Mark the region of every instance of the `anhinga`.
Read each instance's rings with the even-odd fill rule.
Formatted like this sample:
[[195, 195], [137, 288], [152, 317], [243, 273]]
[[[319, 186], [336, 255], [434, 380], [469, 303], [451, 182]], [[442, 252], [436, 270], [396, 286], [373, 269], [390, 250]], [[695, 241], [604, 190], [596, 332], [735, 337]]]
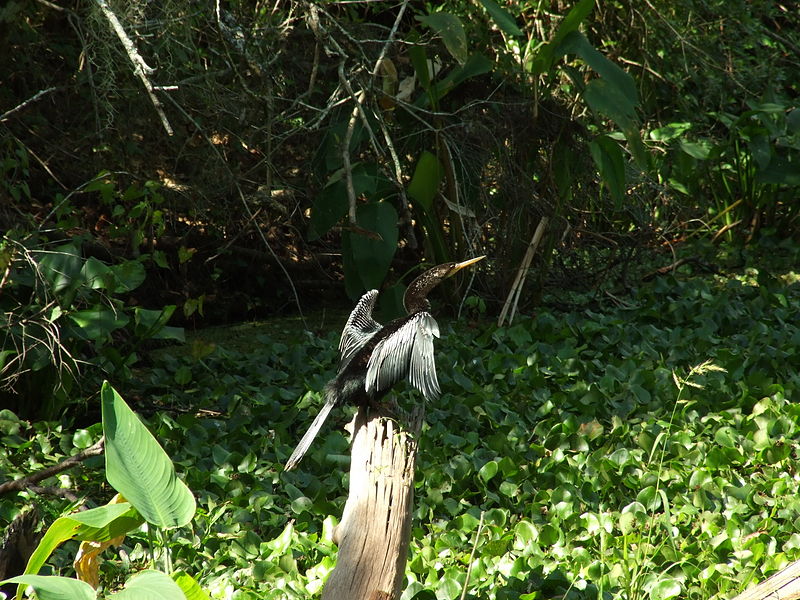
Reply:
[[325, 403], [317, 416], [286, 463], [285, 470], [292, 470], [304, 456], [330, 412], [335, 406], [345, 403], [364, 404], [379, 401], [395, 384], [405, 378], [428, 399], [436, 398], [440, 392], [435, 368], [433, 338], [439, 336], [438, 324], [431, 314], [427, 295], [437, 285], [463, 268], [482, 260], [484, 255], [466, 261], [445, 263], [429, 269], [415, 279], [407, 288], [403, 298], [403, 302], [407, 315], [382, 326], [373, 319], [372, 314], [378, 294], [377, 290], [370, 290], [362, 296], [351, 313], [343, 330], [339, 346], [341, 357], [337, 376], [324, 387]]

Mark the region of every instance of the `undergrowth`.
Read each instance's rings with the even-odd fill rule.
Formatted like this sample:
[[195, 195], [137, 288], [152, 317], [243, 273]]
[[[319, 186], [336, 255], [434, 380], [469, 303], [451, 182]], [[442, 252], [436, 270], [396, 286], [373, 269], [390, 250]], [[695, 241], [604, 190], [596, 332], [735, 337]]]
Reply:
[[[412, 538], [404, 599], [665, 598], [725, 598], [800, 558], [800, 510], [798, 370], [800, 287], [797, 274], [751, 269], [739, 276], [699, 278], [687, 272], [660, 278], [633, 291], [622, 304], [609, 296], [587, 308], [564, 312], [549, 309], [499, 330], [484, 322], [441, 323], [444, 334], [436, 349], [442, 397], [429, 405], [419, 450]], [[282, 474], [281, 466], [320, 405], [320, 391], [335, 367], [338, 331], [323, 336], [254, 337], [247, 352], [196, 344], [191, 357], [164, 356], [148, 373], [139, 390], [150, 426], [197, 497], [198, 513], [191, 526], [170, 532], [162, 542], [170, 548], [175, 567], [193, 573], [213, 598], [306, 598], [318, 592], [336, 560], [331, 534], [347, 495], [348, 442], [341, 428], [350, 416], [339, 409], [296, 472]], [[101, 435], [98, 427], [76, 431], [50, 424], [21, 422], [7, 411], [0, 414], [0, 437], [10, 452], [0, 459], [0, 470], [8, 479], [35, 470], [91, 444]], [[90, 464], [51, 483], [86, 494], [92, 502], [102, 503], [101, 473]], [[16, 498], [0, 498], [0, 522], [7, 523], [25, 503], [38, 502], [57, 515], [69, 503], [27, 492]], [[125, 540], [128, 569], [143, 561], [150, 542], [142, 531]], [[65, 546], [51, 569], [68, 574], [70, 546]], [[104, 564], [104, 577], [120, 577], [118, 561]], [[405, 389], [397, 394], [401, 405], [419, 400]]]

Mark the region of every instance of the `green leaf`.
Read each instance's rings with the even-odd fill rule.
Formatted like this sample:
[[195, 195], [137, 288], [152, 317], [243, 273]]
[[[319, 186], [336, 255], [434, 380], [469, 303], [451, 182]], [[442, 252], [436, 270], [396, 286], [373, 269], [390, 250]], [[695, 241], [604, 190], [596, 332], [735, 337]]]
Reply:
[[460, 19], [456, 16], [448, 13], [441, 12], [437, 12], [426, 16], [417, 16], [416, 19], [432, 29], [440, 35], [447, 49], [454, 58], [461, 64], [465, 63], [467, 59], [467, 44], [466, 35]]
[[314, 197], [309, 225], [309, 240], [313, 241], [318, 239], [327, 232], [341, 219], [347, 214], [349, 202], [345, 182], [340, 180], [325, 187]]
[[138, 260], [126, 260], [119, 264], [109, 267], [115, 279], [115, 284], [111, 291], [115, 293], [126, 293], [132, 291], [140, 286], [146, 280], [146, 271], [143, 264]]
[[204, 591], [193, 577], [184, 571], [179, 571], [172, 574], [172, 578], [178, 585], [183, 592], [187, 600], [210, 600], [209, 594]]
[[182, 481], [178, 479], [171, 461], [153, 436], [108, 382], [104, 382], [101, 392], [103, 429], [105, 437], [106, 476], [110, 485], [125, 497], [142, 515], [148, 522], [164, 528], [180, 527], [188, 523], [193, 517], [196, 507], [194, 496]]
[[566, 36], [573, 32], [577, 31], [580, 25], [592, 11], [595, 3], [594, 0], [580, 0], [569, 12], [558, 27], [551, 41], [543, 45], [530, 60], [530, 69], [533, 74], [537, 75], [547, 72], [552, 66], [555, 59], [565, 53], [559, 48]]
[[114, 277], [112, 270], [109, 266], [93, 257], [89, 257], [85, 262], [81, 270], [81, 275], [89, 286], [93, 289], [105, 289], [113, 287]]
[[479, 0], [487, 11], [497, 26], [505, 33], [510, 36], [522, 36], [523, 32], [518, 27], [513, 17], [493, 0]]
[[144, 570], [131, 577], [126, 583], [123, 589], [108, 596], [116, 600], [186, 600], [186, 596], [179, 585], [163, 572], [152, 570]]
[[99, 507], [61, 517], [55, 520], [42, 538], [29, 559], [25, 570], [26, 574], [37, 574], [55, 549], [66, 540], [74, 539], [103, 542], [125, 534], [141, 525], [143, 519], [129, 503], [118, 503]]
[[580, 57], [589, 66], [610, 86], [614, 88], [617, 97], [625, 103], [624, 110], [631, 111], [638, 103], [638, 95], [633, 78], [623, 69], [600, 53], [580, 32], [574, 31], [565, 36], [559, 50], [564, 54], [573, 53]]
[[44, 576], [28, 574], [14, 577], [0, 582], [0, 584], [15, 583], [23, 585], [29, 585], [33, 587], [39, 600], [95, 600], [96, 596], [95, 590], [85, 582], [70, 578], [54, 576]]
[[83, 265], [83, 260], [80, 255], [80, 251], [76, 244], [72, 243], [57, 247], [50, 251], [43, 251], [38, 266], [38, 271], [41, 275], [50, 285], [53, 292], [58, 293], [66, 292], [77, 288], [83, 280], [80, 276]]
[[694, 158], [701, 160], [707, 160], [712, 149], [710, 145], [706, 142], [696, 142], [680, 141], [679, 146], [683, 152]]
[[79, 327], [80, 334], [86, 338], [92, 340], [99, 340], [107, 337], [110, 333], [127, 325], [130, 319], [127, 316], [119, 312], [108, 309], [98, 308], [73, 312], [68, 315], [71, 320]]
[[465, 64], [453, 70], [445, 77], [441, 80], [430, 86], [430, 88], [415, 101], [415, 105], [421, 107], [428, 105], [435, 106], [438, 104], [439, 100], [466, 80], [491, 71], [493, 65], [492, 61], [485, 56], [479, 53], [471, 54]]
[[439, 186], [444, 174], [443, 168], [438, 159], [433, 153], [427, 151], [423, 151], [418, 161], [406, 193], [425, 210], [430, 211], [433, 206], [433, 200], [439, 189]]
[[599, 136], [590, 142], [590, 152], [600, 175], [615, 202], [616, 209], [621, 208], [624, 198], [626, 189], [625, 182], [625, 166], [622, 151], [617, 142], [606, 136]]
[[683, 135], [692, 128], [693, 124], [689, 122], [677, 122], [675, 123], [671, 123], [662, 127], [654, 129], [649, 132], [649, 136], [652, 140], [662, 142], [669, 142]]
[[387, 274], [396, 251], [399, 232], [397, 226], [398, 216], [393, 206], [387, 202], [378, 202], [358, 206], [357, 212], [357, 224], [367, 231], [378, 234], [379, 238], [366, 235], [355, 231], [346, 233], [343, 237], [344, 262], [347, 292], [352, 297], [360, 295], [364, 290], [380, 288]]
[[492, 479], [496, 475], [498, 471], [498, 462], [493, 460], [484, 464], [479, 471], [479, 476], [485, 483]]
[[136, 334], [144, 338], [153, 339], [169, 339], [181, 342], [185, 341], [184, 329], [179, 327], [167, 327], [166, 324], [169, 320], [176, 309], [176, 305], [168, 305], [159, 310], [152, 310], [139, 307], [134, 307], [134, 317], [136, 325]]
[[679, 596], [682, 590], [681, 586], [678, 580], [671, 578], [659, 581], [650, 591], [649, 597], [653, 600], [665, 600]]
[[409, 55], [414, 71], [422, 89], [428, 91], [431, 84], [431, 75], [426, 51], [424, 46], [420, 45], [414, 45], [409, 47]]

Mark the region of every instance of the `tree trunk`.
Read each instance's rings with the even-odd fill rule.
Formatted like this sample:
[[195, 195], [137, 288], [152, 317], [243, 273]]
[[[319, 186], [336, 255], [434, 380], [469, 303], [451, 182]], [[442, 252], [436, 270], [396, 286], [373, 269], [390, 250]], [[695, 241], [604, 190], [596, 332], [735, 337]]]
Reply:
[[339, 546], [337, 564], [326, 583], [322, 596], [322, 600], [397, 600], [401, 595], [410, 537], [417, 436], [421, 427], [423, 411], [421, 405], [407, 420], [408, 426], [404, 427], [384, 414], [368, 408], [359, 409], [354, 422], [349, 494], [341, 521], [334, 533], [334, 540]]

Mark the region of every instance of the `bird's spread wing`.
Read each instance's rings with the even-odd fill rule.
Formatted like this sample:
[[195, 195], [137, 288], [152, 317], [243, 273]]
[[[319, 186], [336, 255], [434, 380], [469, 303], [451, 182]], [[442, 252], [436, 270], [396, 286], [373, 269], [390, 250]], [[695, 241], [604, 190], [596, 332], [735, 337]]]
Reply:
[[369, 360], [365, 384], [366, 392], [371, 393], [384, 391], [405, 377], [428, 400], [438, 396], [440, 391], [435, 368], [433, 338], [439, 336], [439, 328], [434, 318], [428, 312], [420, 312], [415, 314], [394, 332], [379, 342], [376, 346]]
[[381, 327], [372, 317], [372, 313], [378, 294], [378, 290], [370, 290], [362, 296], [351, 313], [341, 335], [339, 347], [340, 355], [340, 372], [353, 357]]

